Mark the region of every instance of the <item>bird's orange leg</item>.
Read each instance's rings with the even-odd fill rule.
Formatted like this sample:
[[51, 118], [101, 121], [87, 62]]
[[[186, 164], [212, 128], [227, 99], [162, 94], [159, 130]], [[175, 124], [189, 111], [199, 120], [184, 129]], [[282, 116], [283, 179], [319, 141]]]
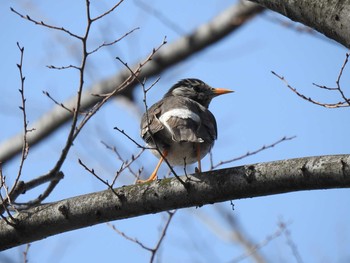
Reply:
[[201, 173], [202, 169], [201, 171], [201, 160], [200, 156], [201, 157], [200, 145], [199, 142], [196, 146], [196, 151], [198, 164], [198, 168], [196, 170], [197, 173]]
[[165, 151], [161, 154], [164, 156], [161, 156], [159, 161], [156, 167], [153, 172], [147, 180], [137, 180], [137, 183], [144, 183], [153, 181], [157, 179], [157, 173], [164, 159], [167, 155], [167, 151]]

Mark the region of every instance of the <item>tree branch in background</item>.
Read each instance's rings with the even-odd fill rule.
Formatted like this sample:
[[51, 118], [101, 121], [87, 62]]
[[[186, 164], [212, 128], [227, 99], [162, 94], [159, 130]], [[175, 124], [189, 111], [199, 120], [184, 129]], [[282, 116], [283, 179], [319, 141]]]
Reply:
[[186, 188], [175, 178], [169, 178], [148, 183], [126, 186], [112, 190], [107, 190], [75, 197], [52, 203], [35, 207], [16, 215], [16, 221], [11, 226], [3, 220], [0, 224], [0, 250], [6, 249], [68, 231], [93, 225], [104, 222], [186, 207], [197, 206], [242, 198], [261, 196], [305, 190], [340, 188], [350, 188], [350, 155], [336, 155], [332, 156], [310, 157], [255, 164], [191, 175], [181, 177], [190, 187]]
[[[253, 17], [263, 11], [263, 7], [252, 3], [240, 2], [225, 10], [211, 21], [200, 26], [190, 34], [182, 37], [166, 46], [154, 56], [153, 60], [143, 67], [142, 71], [139, 76], [139, 79], [149, 78], [157, 75], [179, 62], [184, 60], [227, 36], [243, 25]], [[31, 126], [37, 130], [29, 134], [27, 139], [30, 146], [34, 145], [48, 136], [55, 131], [61, 126], [71, 119], [71, 114], [61, 107], [57, 106], [45, 114]], [[81, 110], [87, 110], [95, 105], [103, 99], [97, 96], [93, 96], [90, 94], [107, 94], [111, 92], [128, 78], [130, 72], [126, 69], [111, 77], [94, 85], [82, 93], [80, 105]], [[22, 145], [22, 135], [18, 134], [4, 142], [0, 146], [0, 161], [5, 162], [11, 159], [21, 151]], [[123, 90], [119, 90], [120, 94], [131, 96], [132, 91], [137, 82], [129, 82]], [[68, 108], [72, 110], [75, 106], [78, 98], [74, 97], [62, 103]], [[136, 63], [133, 69], [140, 63]]]
[[277, 12], [296, 22], [299, 22], [314, 29], [348, 48], [350, 48], [350, 25], [350, 19], [349, 15], [350, 11], [350, 0], [341, 1], [317, 0], [287, 0], [283, 1], [277, 0], [249, 0]]

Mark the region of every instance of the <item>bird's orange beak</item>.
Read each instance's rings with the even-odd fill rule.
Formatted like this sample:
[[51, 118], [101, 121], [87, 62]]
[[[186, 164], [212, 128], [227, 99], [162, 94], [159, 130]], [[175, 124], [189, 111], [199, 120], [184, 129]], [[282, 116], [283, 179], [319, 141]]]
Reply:
[[214, 88], [213, 91], [214, 95], [217, 96], [225, 94], [235, 92], [232, 90], [221, 88]]

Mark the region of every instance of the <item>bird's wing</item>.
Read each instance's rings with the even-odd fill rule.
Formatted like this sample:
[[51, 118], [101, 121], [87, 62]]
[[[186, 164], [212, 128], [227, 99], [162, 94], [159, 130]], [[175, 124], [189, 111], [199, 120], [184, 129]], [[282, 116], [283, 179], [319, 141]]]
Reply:
[[[195, 142], [200, 143], [206, 141], [206, 138], [202, 138], [201, 134], [207, 137], [209, 137], [203, 133], [205, 132], [200, 133], [201, 130], [204, 129], [201, 118], [201, 112], [199, 109], [198, 103], [192, 100], [188, 99], [175, 97], [171, 97], [166, 105], [169, 105], [169, 108], [164, 108], [158, 120], [164, 125], [166, 129], [171, 135], [172, 141], [183, 142]], [[203, 106], [202, 108], [206, 110]]]
[[151, 142], [152, 136], [157, 136], [157, 133], [162, 133], [164, 137], [163, 140], [171, 140], [179, 142], [195, 142], [199, 143], [206, 142], [213, 142], [217, 137], [217, 125], [214, 117], [210, 111], [195, 101], [189, 99], [174, 97], [168, 97], [154, 104], [143, 116], [141, 122], [141, 136], [147, 143]]
[[217, 133], [218, 133], [217, 129], [217, 125], [216, 120], [212, 113], [207, 109], [203, 107], [201, 108], [203, 108], [200, 112], [200, 117], [202, 121], [198, 131], [198, 135], [206, 141], [213, 141], [217, 139]]
[[190, 118], [191, 114], [186, 114], [188, 115], [176, 116], [170, 116], [165, 120], [163, 122], [167, 129], [170, 131], [172, 138], [173, 141], [182, 142], [196, 142], [200, 143], [204, 141], [203, 139], [198, 136], [197, 131], [200, 124], [200, 120], [199, 123], [196, 119]]
[[148, 110], [148, 111], [143, 114], [141, 121], [141, 136], [148, 144], [152, 138], [152, 136], [164, 128], [163, 124], [159, 121], [158, 117], [161, 112], [163, 102], [159, 101], [153, 105]]

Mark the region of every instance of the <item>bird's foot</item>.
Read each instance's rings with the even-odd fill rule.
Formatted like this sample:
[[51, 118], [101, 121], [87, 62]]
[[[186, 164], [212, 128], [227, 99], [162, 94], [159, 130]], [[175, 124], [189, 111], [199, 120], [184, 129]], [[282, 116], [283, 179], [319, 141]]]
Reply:
[[137, 180], [136, 182], [137, 184], [146, 183], [154, 181], [158, 179], [157, 175], [151, 175], [148, 179], [144, 180]]

